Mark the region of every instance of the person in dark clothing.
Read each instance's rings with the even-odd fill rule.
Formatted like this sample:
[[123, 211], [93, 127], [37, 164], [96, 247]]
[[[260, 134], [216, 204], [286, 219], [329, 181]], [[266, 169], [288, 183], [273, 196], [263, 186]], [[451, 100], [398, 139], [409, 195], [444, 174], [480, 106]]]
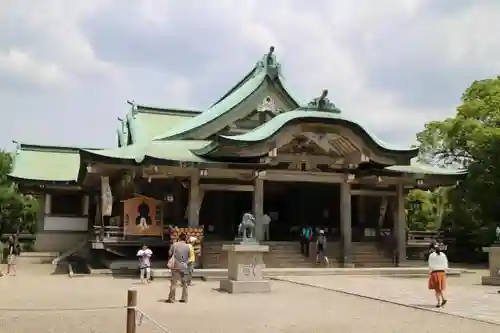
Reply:
[[313, 235], [313, 231], [311, 227], [306, 225], [301, 228], [300, 232], [300, 236], [301, 252], [305, 257], [309, 257], [309, 253], [310, 243], [312, 239]]
[[16, 274], [16, 258], [20, 253], [20, 246], [15, 240], [13, 236], [9, 236], [7, 243], [7, 273], [5, 274], [15, 276]]

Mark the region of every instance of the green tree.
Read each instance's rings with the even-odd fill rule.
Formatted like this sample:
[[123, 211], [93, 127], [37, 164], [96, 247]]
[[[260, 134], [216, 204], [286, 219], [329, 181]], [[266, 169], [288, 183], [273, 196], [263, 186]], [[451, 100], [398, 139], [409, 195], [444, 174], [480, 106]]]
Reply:
[[466, 178], [458, 185], [449, 190], [448, 200], [453, 209], [448, 216], [443, 216], [443, 226], [453, 231], [457, 239], [464, 247], [477, 248], [481, 246], [489, 245], [494, 238], [494, 230], [499, 223], [500, 213], [500, 206], [498, 202], [500, 195], [500, 77], [474, 82], [464, 93], [462, 97], [462, 104], [458, 107], [455, 115], [442, 121], [435, 121], [428, 123], [423, 131], [416, 135], [420, 145], [421, 159], [436, 163], [447, 165], [451, 164], [467, 168], [469, 173]]
[[18, 189], [17, 185], [11, 181], [8, 177], [12, 164], [12, 158], [10, 154], [0, 150], [0, 236], [6, 233], [35, 232], [35, 230], [39, 207], [37, 200], [32, 195], [23, 195]]
[[445, 217], [450, 213], [451, 209], [448, 199], [448, 193], [450, 188], [446, 187], [440, 187], [433, 190], [425, 190], [417, 189], [410, 191], [406, 198], [407, 223], [410, 230], [419, 231], [432, 231], [439, 230]]

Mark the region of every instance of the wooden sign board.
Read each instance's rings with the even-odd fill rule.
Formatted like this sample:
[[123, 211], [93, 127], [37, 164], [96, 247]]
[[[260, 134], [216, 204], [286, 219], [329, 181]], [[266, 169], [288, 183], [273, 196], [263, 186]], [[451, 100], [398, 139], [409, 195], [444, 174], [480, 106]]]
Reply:
[[143, 236], [156, 236], [163, 237], [163, 202], [153, 198], [143, 196], [139, 196], [134, 198], [128, 199], [123, 201], [124, 205], [124, 235]]

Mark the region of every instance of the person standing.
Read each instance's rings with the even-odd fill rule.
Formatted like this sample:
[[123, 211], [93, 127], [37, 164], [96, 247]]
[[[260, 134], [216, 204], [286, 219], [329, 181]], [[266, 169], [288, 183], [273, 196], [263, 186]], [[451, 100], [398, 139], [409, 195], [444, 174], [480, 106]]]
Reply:
[[262, 219], [264, 231], [264, 239], [265, 241], [269, 241], [270, 239], [270, 227], [271, 219], [270, 217], [267, 213], [263, 215]]
[[305, 225], [301, 228], [300, 235], [301, 252], [305, 257], [309, 257], [309, 251], [310, 243], [312, 239], [313, 235], [313, 232], [311, 227], [307, 225]]
[[197, 240], [197, 238], [192, 236], [188, 238], [189, 251], [188, 268], [189, 274], [188, 279], [189, 277], [188, 284], [190, 287], [192, 284], [192, 278], [196, 262], [196, 256], [195, 252], [194, 245]]
[[20, 253], [20, 247], [15, 240], [13, 236], [9, 236], [8, 238], [7, 245], [7, 273], [5, 274], [15, 276], [17, 272], [16, 269], [16, 261], [17, 257]]
[[325, 234], [324, 230], [320, 230], [317, 239], [316, 244], [317, 252], [316, 257], [316, 261], [319, 265], [321, 258], [327, 267], [329, 263], [328, 257], [326, 255], [326, 250], [327, 238]]
[[430, 290], [434, 290], [437, 302], [436, 307], [439, 308], [443, 306], [448, 302], [444, 295], [444, 291], [446, 288], [446, 271], [448, 268], [448, 260], [446, 254], [442, 252], [439, 246], [435, 246], [429, 255], [428, 263], [429, 265], [429, 271], [430, 273], [428, 283], [428, 287]]
[[146, 283], [150, 282], [151, 278], [151, 263], [152, 249], [151, 251], [145, 243], [137, 253], [137, 257], [139, 258], [140, 278], [140, 279], [142, 283]]
[[188, 266], [191, 247], [186, 242], [187, 238], [185, 233], [180, 233], [177, 242], [172, 245], [169, 251], [170, 258], [168, 265], [171, 270], [170, 290], [167, 302], [173, 304], [176, 300], [176, 291], [177, 285], [180, 281], [182, 288], [182, 293], [180, 301], [182, 303], [187, 303], [188, 299], [188, 285], [190, 278], [189, 266]]

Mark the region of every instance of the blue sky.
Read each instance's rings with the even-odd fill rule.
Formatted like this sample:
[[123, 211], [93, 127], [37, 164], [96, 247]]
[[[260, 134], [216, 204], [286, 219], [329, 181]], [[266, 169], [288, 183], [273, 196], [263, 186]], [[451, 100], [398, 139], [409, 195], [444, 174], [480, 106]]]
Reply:
[[330, 98], [346, 114], [359, 121], [385, 141], [397, 144], [413, 143], [415, 133], [421, 130], [425, 122], [453, 115], [463, 90], [474, 80], [497, 75], [500, 71], [500, 39], [495, 35], [500, 29], [500, 1], [490, 0], [350, 0], [323, 0], [309, 1], [287, 0], [260, 1], [242, 0], [181, 1], [157, 0], [5, 0], [0, 3], [0, 96], [2, 123], [0, 134], [0, 147], [12, 148], [11, 140], [33, 143], [105, 147], [116, 145], [117, 118], [128, 111], [127, 99], [148, 105], [205, 109], [242, 77], [273, 44], [288, 82], [303, 100], [318, 96], [323, 88], [329, 88]]

